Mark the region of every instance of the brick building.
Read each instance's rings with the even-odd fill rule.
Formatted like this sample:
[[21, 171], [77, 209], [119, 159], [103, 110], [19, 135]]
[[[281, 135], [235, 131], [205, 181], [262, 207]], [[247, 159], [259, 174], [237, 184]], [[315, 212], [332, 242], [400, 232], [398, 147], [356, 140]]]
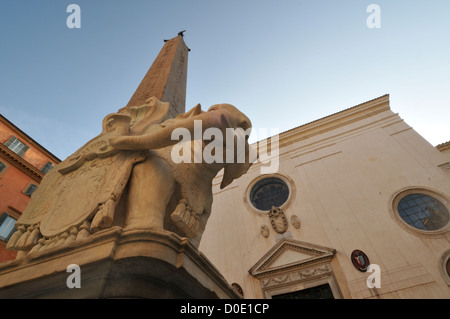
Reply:
[[14, 259], [16, 255], [15, 251], [6, 250], [6, 244], [14, 229], [14, 224], [26, 207], [33, 193], [37, 188], [45, 174], [61, 161], [58, 158], [43, 147], [31, 138], [24, 132], [0, 114], [0, 262]]

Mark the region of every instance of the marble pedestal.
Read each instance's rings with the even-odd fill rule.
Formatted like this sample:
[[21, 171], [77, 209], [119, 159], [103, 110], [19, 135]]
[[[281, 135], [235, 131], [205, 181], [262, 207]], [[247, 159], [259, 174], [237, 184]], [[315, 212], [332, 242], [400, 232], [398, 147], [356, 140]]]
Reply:
[[[0, 298], [77, 298], [158, 298], [171, 299], [175, 298], [206, 299], [236, 299], [241, 298], [204, 255], [192, 246], [188, 240], [170, 232], [157, 232], [146, 229], [124, 229], [120, 227], [113, 227], [94, 234], [88, 238], [28, 255], [18, 259], [0, 264]], [[81, 288], [68, 288], [66, 279], [73, 274], [67, 271], [67, 267], [72, 264], [80, 266], [80, 278]]]

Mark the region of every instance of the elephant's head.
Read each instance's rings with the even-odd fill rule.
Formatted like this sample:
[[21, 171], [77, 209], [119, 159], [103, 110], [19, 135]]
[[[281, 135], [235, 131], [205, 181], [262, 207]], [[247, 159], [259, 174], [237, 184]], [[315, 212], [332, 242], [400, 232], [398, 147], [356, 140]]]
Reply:
[[256, 152], [248, 143], [248, 139], [251, 131], [251, 122], [248, 117], [231, 104], [219, 104], [211, 106], [206, 113], [202, 110], [199, 104], [188, 112], [178, 115], [176, 118], [167, 120], [159, 124], [151, 126], [147, 131], [136, 135], [114, 137], [110, 139], [111, 145], [116, 149], [128, 150], [145, 149], [157, 149], [176, 144], [178, 140], [173, 138], [173, 131], [180, 128], [189, 132], [195, 139], [196, 122], [200, 121], [202, 129], [201, 137], [208, 128], [216, 128], [220, 130], [224, 148], [224, 157], [223, 162], [224, 173], [221, 188], [228, 186], [234, 180], [245, 174], [257, 157]]
[[217, 104], [210, 107], [207, 113], [212, 114], [216, 121], [211, 125], [221, 129], [224, 137], [224, 146], [226, 151], [224, 153], [224, 169], [222, 181], [220, 185], [221, 189], [225, 188], [235, 180], [245, 174], [256, 159], [256, 154], [249, 144], [248, 139], [250, 135], [252, 124], [248, 117], [231, 104]]
[[238, 178], [247, 172], [250, 167], [257, 157], [256, 152], [248, 143], [248, 139], [250, 135], [252, 126], [250, 119], [231, 104], [218, 104], [212, 106], [208, 109], [207, 114], [215, 119], [213, 126], [217, 127], [222, 130], [225, 150], [224, 155], [224, 172], [222, 181], [220, 187], [222, 189], [229, 185], [233, 180]]

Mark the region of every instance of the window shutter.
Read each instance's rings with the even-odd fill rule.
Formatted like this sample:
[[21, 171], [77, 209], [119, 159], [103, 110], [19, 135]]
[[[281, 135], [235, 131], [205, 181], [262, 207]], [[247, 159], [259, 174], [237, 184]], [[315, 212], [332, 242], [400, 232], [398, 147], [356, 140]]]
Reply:
[[37, 188], [38, 186], [34, 184], [30, 184], [27, 189], [26, 189], [24, 193], [29, 196], [33, 196], [32, 195]]
[[23, 157], [25, 153], [29, 148], [30, 147], [24, 144], [22, 144], [22, 145], [17, 153], [20, 157]]
[[9, 147], [17, 138], [14, 136], [12, 136], [3, 144], [7, 147]]
[[48, 161], [41, 170], [41, 172], [45, 174], [49, 172], [54, 166], [53, 163], [52, 163]]
[[0, 225], [2, 225], [2, 224], [9, 215], [5, 212], [1, 214], [0, 217]]
[[0, 162], [0, 174], [6, 167], [6, 165], [2, 162]]

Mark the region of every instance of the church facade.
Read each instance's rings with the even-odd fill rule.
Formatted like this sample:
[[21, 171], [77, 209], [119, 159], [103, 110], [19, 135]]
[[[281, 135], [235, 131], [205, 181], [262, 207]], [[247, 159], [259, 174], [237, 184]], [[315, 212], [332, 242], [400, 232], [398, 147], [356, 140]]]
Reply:
[[246, 174], [221, 191], [219, 185], [222, 177], [220, 172], [213, 183], [214, 198], [212, 213], [199, 248], [233, 286], [246, 298], [450, 298], [450, 150], [447, 143], [434, 148], [397, 114], [391, 110], [388, 94], [279, 134], [279, 170], [272, 174], [261, 174], [262, 162], [255, 163]]

